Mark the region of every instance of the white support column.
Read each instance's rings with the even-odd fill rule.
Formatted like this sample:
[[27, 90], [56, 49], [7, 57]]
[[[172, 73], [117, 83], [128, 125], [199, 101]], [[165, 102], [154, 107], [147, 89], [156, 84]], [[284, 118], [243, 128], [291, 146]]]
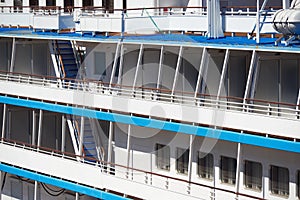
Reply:
[[156, 89], [159, 89], [160, 87], [162, 74], [162, 70], [164, 58], [164, 46], [161, 46], [160, 55], [159, 65], [158, 74], [157, 84]]
[[208, 23], [207, 37], [212, 38], [216, 38], [223, 37], [224, 35], [222, 28], [222, 23], [220, 13], [220, 0], [207, 0], [207, 4], [208, 20], [207, 19]]
[[238, 143], [237, 150], [237, 163], [236, 178], [236, 183], [235, 187], [236, 186], [235, 190], [237, 195], [236, 194], [236, 199], [238, 199], [239, 188], [240, 184], [240, 176], [241, 160], [241, 143]]
[[119, 55], [120, 47], [121, 46], [121, 42], [120, 40], [117, 44], [116, 50], [115, 54], [114, 61], [111, 74], [109, 86], [110, 88], [113, 82], [114, 77], [116, 70], [117, 63]]
[[123, 64], [124, 52], [124, 45], [122, 44], [121, 46], [120, 59], [119, 71], [118, 75], [118, 79], [117, 84], [120, 85], [121, 84], [121, 80], [123, 68]]
[[34, 184], [35, 182], [34, 187], [34, 200], [40, 200], [40, 197], [39, 199], [40, 195], [38, 194], [39, 190], [39, 182], [35, 181]]
[[248, 98], [254, 98], [256, 88], [258, 76], [259, 76], [260, 62], [258, 59], [255, 65], [254, 64], [255, 68], [254, 66], [253, 80], [252, 85], [251, 85]]
[[289, 2], [289, 0], [282, 0], [282, 5], [283, 9], [288, 9], [290, 7]]
[[226, 49], [225, 57], [224, 60], [223, 65], [222, 72], [219, 84], [217, 96], [217, 99], [218, 101], [221, 94], [222, 89], [226, 89], [224, 88], [223, 87], [225, 78], [228, 67], [228, 62], [230, 53], [229, 49]]
[[39, 113], [39, 120], [38, 135], [37, 148], [38, 150], [41, 145], [42, 133], [42, 129], [43, 115], [43, 110], [40, 110]]
[[2, 128], [2, 137], [1, 135], [2, 141], [5, 137], [5, 131], [6, 125], [7, 113], [6, 115], [7, 111], [7, 104], [4, 104], [3, 109], [3, 113]]
[[199, 93], [202, 94], [204, 94], [205, 93], [206, 83], [208, 71], [208, 64], [209, 64], [207, 59], [208, 55], [206, 52], [206, 56], [203, 68], [203, 71], [202, 80]]
[[79, 145], [79, 155], [82, 156], [83, 156], [83, 147], [84, 131], [84, 121], [85, 121], [83, 116], [81, 116], [80, 129]]
[[[41, 142], [42, 126], [43, 114], [43, 110], [40, 110], [39, 113], [39, 119], [38, 130], [38, 134], [37, 149], [39, 150], [40, 145], [41, 147]], [[36, 114], [34, 109], [33, 112], [33, 122], [32, 139], [32, 144], [35, 145], [36, 137], [36, 129], [35, 131], [36, 124], [36, 120], [35, 116]], [[34, 183], [34, 200], [39, 200], [38, 189], [39, 184], [36, 180]]]
[[140, 49], [137, 63], [136, 68], [134, 79], [133, 83], [132, 90], [135, 91], [136, 84], [139, 73], [142, 55], [143, 55], [143, 44], [141, 44], [140, 47]]
[[207, 53], [206, 47], [204, 47], [203, 50], [201, 59], [199, 68], [197, 81], [195, 91], [194, 97], [196, 100], [199, 89], [201, 81], [201, 79], [203, 75], [203, 69], [206, 61]]
[[176, 83], [177, 81], [180, 68], [182, 56], [183, 51], [183, 47], [181, 45], [179, 50], [177, 62], [176, 69], [175, 73], [174, 78], [172, 89], [172, 91], [171, 95], [173, 96], [175, 92]]
[[257, 7], [256, 22], [256, 43], [259, 44], [260, 42], [260, 9], [259, 0], [257, 0]]
[[32, 112], [32, 145], [36, 145], [36, 113], [34, 109]]
[[[128, 127], [128, 131], [127, 135], [128, 133], [127, 142], [127, 162], [126, 164], [127, 168], [128, 168], [129, 168], [130, 165], [130, 158], [131, 142], [131, 126], [129, 123]], [[130, 169], [128, 169], [127, 170], [127, 178], [129, 178], [129, 170]]]
[[250, 66], [249, 70], [248, 75], [245, 91], [243, 101], [244, 105], [246, 102], [247, 97], [248, 99], [250, 88], [251, 82], [253, 74], [255, 64], [256, 60], [257, 54], [255, 50], [253, 50], [252, 55]]
[[64, 113], [62, 116], [62, 135], [61, 148], [61, 152], [63, 152], [64, 154], [65, 150], [65, 143], [66, 143], [65, 141], [66, 137], [65, 132], [66, 134], [66, 119]]
[[13, 72], [14, 71], [15, 59], [16, 45], [16, 38], [13, 38], [12, 47], [11, 59], [10, 68], [10, 72]]
[[112, 143], [113, 133], [114, 135], [113, 131], [113, 127], [114, 125], [112, 121], [110, 121], [109, 128], [109, 133], [108, 148], [108, 155], [107, 162], [110, 163], [111, 163], [112, 151]]
[[195, 136], [194, 135], [190, 135], [189, 151], [189, 155], [188, 170], [188, 181], [191, 182], [192, 174], [192, 169], [193, 153], [193, 142], [195, 138]]
[[300, 99], [300, 88], [299, 88], [297, 100], [296, 107], [296, 119], [300, 118], [298, 117], [299, 113], [299, 109]]

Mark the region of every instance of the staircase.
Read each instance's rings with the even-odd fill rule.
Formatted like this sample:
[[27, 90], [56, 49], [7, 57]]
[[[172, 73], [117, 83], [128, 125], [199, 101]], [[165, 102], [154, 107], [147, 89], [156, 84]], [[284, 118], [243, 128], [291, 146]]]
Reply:
[[68, 40], [54, 40], [49, 43], [50, 51], [56, 74], [57, 77], [61, 78], [65, 78], [76, 79], [78, 72], [78, 64], [77, 57], [75, 56], [72, 43]]
[[[77, 116], [67, 115], [67, 122], [70, 132], [75, 154], [78, 155], [83, 155], [85, 158], [85, 160], [93, 162], [97, 159], [98, 160], [104, 160], [104, 152], [100, 137], [99, 138], [97, 126], [95, 126], [96, 122], [92, 119], [86, 118], [84, 119], [83, 148], [83, 152], [80, 152], [80, 139], [81, 117]], [[49, 43], [49, 47], [52, 59], [55, 72], [57, 78], [61, 78], [76, 79], [79, 71], [79, 66], [82, 61], [82, 55], [79, 48], [74, 51], [75, 44], [68, 40], [53, 40]]]
[[93, 133], [93, 129], [91, 123], [91, 119], [86, 118], [85, 120], [84, 127], [84, 136], [83, 140], [84, 152], [85, 157], [90, 158], [98, 159], [99, 161], [100, 157], [97, 149], [97, 146], [95, 142], [94, 134], [96, 134], [97, 133]]
[[79, 152], [80, 129], [81, 125], [80, 123], [81, 121], [80, 117], [76, 116], [72, 116], [70, 114], [67, 118], [68, 125], [70, 130], [71, 137], [73, 144], [75, 153], [78, 155], [84, 155], [86, 161], [94, 162], [96, 160], [94, 159], [100, 160], [104, 160], [104, 151], [102, 147], [100, 139], [97, 132], [97, 129], [94, 128], [93, 121], [95, 119], [91, 119], [85, 118], [84, 123], [83, 147], [83, 154]]

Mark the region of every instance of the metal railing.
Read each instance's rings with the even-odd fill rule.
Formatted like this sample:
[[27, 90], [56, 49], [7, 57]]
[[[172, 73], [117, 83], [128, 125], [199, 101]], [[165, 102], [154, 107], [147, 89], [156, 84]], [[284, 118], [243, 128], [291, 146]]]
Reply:
[[[74, 154], [53, 149], [29, 144], [23, 142], [1, 138], [0, 144], [12, 146], [16, 148], [22, 149], [60, 158], [71, 160], [75, 162], [80, 162], [83, 164], [93, 165], [94, 166], [99, 167], [99, 171], [103, 174], [107, 174], [124, 180], [124, 179], [129, 180], [136, 183], [136, 182], [147, 185], [152, 186], [166, 190], [177, 192], [184, 194], [191, 194], [191, 190], [206, 189], [210, 192], [209, 193], [218, 191], [219, 192], [223, 192], [238, 196], [245, 197], [252, 199], [262, 199], [262, 198], [242, 193], [238, 193], [234, 191], [216, 187], [211, 186], [187, 180], [189, 178], [178, 178], [149, 171], [138, 169], [104, 161], [101, 161], [93, 158], [75, 155]], [[180, 185], [182, 189], [181, 192], [176, 189], [176, 185]], [[50, 176], [56, 174], [49, 174]]]
[[[72, 14], [76, 10], [80, 10], [85, 15], [96, 15], [98, 14], [104, 16], [108, 16], [115, 13], [119, 14], [123, 12], [126, 13], [127, 18], [130, 15], [136, 16], [140, 16], [147, 11], [151, 12], [152, 15], [207, 15], [207, 7], [194, 6], [184, 7], [155, 7], [137, 8], [121, 9], [117, 9], [111, 10], [108, 14], [108, 11], [103, 7], [88, 6], [84, 7], [78, 7], [70, 6], [66, 7], [56, 6], [0, 6], [0, 13], [30, 13], [48, 15], [61, 14], [62, 12]], [[222, 7], [220, 13], [227, 15], [256, 15], [256, 7], [252, 6], [232, 6], [230, 7]], [[271, 13], [281, 8], [282, 7], [267, 7], [265, 12]]]
[[101, 95], [120, 96], [132, 99], [141, 99], [147, 101], [155, 101], [183, 105], [198, 107], [203, 107], [222, 110], [230, 110], [240, 112], [244, 112], [291, 119], [300, 119], [299, 105], [254, 99], [245, 99], [237, 97], [219, 96], [204, 94], [197, 94], [195, 98], [195, 93], [180, 91], [171, 92], [170, 90], [142, 87], [135, 87], [115, 84], [111, 84], [93, 80], [81, 80], [62, 78], [47, 76], [42, 76], [8, 72], [4, 71], [0, 71], [0, 81], [8, 81], [23, 84], [31, 84], [44, 87], [55, 88], [62, 90], [72, 90], [88, 92], [88, 93]]
[[64, 8], [60, 6], [0, 6], [0, 13], [32, 13], [35, 15], [59, 15], [63, 13], [72, 14], [74, 10], [74, 7], [68, 7]]

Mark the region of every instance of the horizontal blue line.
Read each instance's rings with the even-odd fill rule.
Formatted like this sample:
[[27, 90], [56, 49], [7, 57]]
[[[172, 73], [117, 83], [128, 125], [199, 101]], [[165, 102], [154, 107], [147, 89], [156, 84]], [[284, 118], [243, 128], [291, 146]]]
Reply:
[[33, 172], [8, 165], [1, 163], [0, 164], [0, 170], [8, 173], [16, 175], [33, 180], [47, 184], [48, 184], [59, 187], [65, 189], [83, 194], [97, 198], [110, 200], [129, 199], [117, 195], [108, 193], [97, 189], [77, 184], [63, 180], [56, 178], [51, 177]]
[[222, 130], [204, 127], [159, 120], [133, 116], [126, 115], [124, 114], [110, 113], [88, 109], [74, 107], [30, 100], [16, 98], [4, 96], [0, 96], [0, 103], [9, 104], [17, 106], [39, 109], [60, 113], [77, 115], [86, 117], [115, 122], [150, 128], [175, 132], [192, 135], [217, 139], [244, 144], [257, 146], [274, 149], [298, 153], [300, 153], [300, 143], [286, 140], [271, 138], [260, 136], [248, 134], [244, 134], [232, 131]]

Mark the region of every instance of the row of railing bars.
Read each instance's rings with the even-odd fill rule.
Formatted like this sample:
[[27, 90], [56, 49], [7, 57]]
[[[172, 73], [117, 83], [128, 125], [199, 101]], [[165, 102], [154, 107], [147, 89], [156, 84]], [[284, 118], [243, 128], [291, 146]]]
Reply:
[[244, 104], [242, 98], [232, 97], [219, 97], [218, 101], [215, 95], [202, 94], [198, 94], [196, 98], [194, 98], [193, 93], [185, 92], [176, 92], [171, 96], [170, 91], [154, 88], [135, 87], [135, 91], [132, 91], [132, 86], [116, 85], [109, 86], [109, 84], [98, 81], [86, 80], [62, 79], [51, 77], [45, 77], [21, 74], [17, 74], [13, 73], [0, 71], [0, 80], [5, 81], [9, 81], [28, 84], [33, 84], [41, 86], [60, 89], [75, 90], [87, 92], [94, 94], [110, 95], [115, 96], [121, 96], [131, 98], [142, 99], [152, 101], [157, 101], [181, 104], [199, 107], [204, 107], [227, 110], [233, 110], [251, 113], [257, 113], [267, 115], [278, 116], [278, 117], [298, 119], [300, 118], [299, 109], [299, 105], [253, 99], [247, 99]]
[[[172, 185], [176, 185], [174, 183], [180, 184], [187, 188], [187, 194], [193, 188], [189, 186], [191, 185], [196, 186], [193, 187], [194, 191], [196, 187], [211, 189], [221, 192], [229, 193], [234, 195], [246, 197], [252, 199], [262, 199], [259, 197], [253, 196], [246, 194], [241, 193], [237, 193], [234, 191], [207, 185], [195, 182], [190, 181], [180, 178], [173, 177], [157, 173], [134, 168], [121, 165], [113, 163], [110, 163], [103, 161], [82, 156], [79, 156], [82, 158], [77, 160], [78, 156], [71, 153], [66, 152], [62, 152], [58, 150], [43, 147], [39, 147], [35, 145], [25, 144], [27, 143], [1, 138], [0, 144], [7, 145], [26, 150], [33, 151], [51, 156], [59, 157], [65, 159], [71, 160], [75, 162], [80, 162], [84, 164], [92, 165], [100, 168], [101, 173], [112, 175], [119, 178], [150, 185], [154, 185], [158, 187], [172, 191], [178, 192], [176, 188], [172, 188]], [[165, 184], [158, 186], [154, 183], [163, 183], [164, 182]], [[141, 181], [141, 176], [144, 177]]]
[[[104, 7], [99, 7], [90, 6], [86, 7], [68, 7], [64, 8], [60, 6], [0, 6], [0, 13], [26, 13], [41, 14], [46, 15], [67, 13], [72, 14], [76, 10], [81, 10], [82, 13], [88, 14], [114, 14], [112, 13], [107, 13]], [[155, 15], [185, 15], [189, 14], [198, 15], [207, 15], [207, 7], [193, 6], [187, 7], [155, 7], [141, 8], [119, 9], [114, 9], [113, 12], [116, 13], [125, 12], [127, 15], [131, 13], [140, 14], [145, 10], [149, 11]], [[227, 15], [256, 15], [255, 11], [256, 7], [250, 6], [243, 6], [235, 7], [222, 7], [220, 13]], [[274, 12], [281, 7], [268, 7], [265, 9], [269, 12]], [[103, 15], [108, 16], [110, 15]]]

